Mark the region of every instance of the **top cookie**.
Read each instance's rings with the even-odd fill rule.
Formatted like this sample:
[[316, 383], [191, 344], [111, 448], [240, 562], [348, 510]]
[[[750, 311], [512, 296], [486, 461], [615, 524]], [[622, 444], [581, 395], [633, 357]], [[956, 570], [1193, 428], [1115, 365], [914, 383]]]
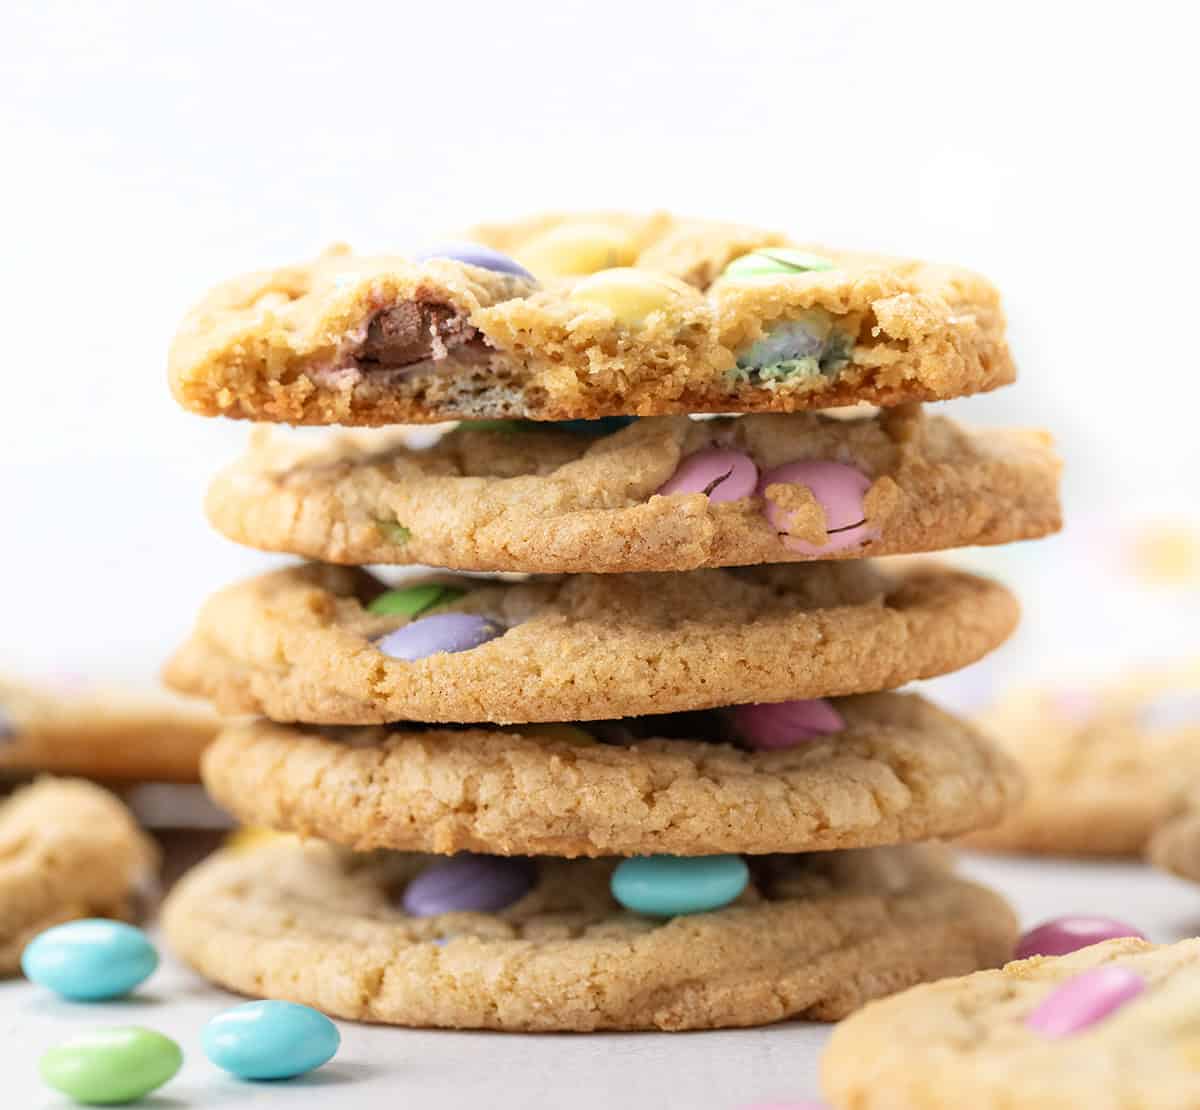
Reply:
[[1158, 946], [1131, 937], [1094, 945], [1061, 957], [1035, 957], [1002, 968], [918, 987], [867, 1007], [835, 1030], [822, 1064], [823, 1088], [833, 1107], [860, 1110], [1011, 1110], [1191, 1110], [1200, 1104], [1200, 1043], [1197, 1039], [1195, 998], [1200, 985], [1200, 939]]
[[186, 318], [171, 347], [168, 376], [179, 403], [201, 414], [300, 424], [374, 425], [510, 417], [556, 420], [710, 412], [790, 412], [867, 401], [884, 404], [941, 399], [988, 390], [1013, 381], [1015, 372], [1004, 337], [1005, 321], [995, 288], [969, 270], [830, 249], [789, 247], [781, 234], [716, 222], [608, 214], [554, 216], [475, 229], [476, 244], [449, 245], [417, 256], [357, 256], [341, 245], [310, 262], [240, 277], [216, 287]]

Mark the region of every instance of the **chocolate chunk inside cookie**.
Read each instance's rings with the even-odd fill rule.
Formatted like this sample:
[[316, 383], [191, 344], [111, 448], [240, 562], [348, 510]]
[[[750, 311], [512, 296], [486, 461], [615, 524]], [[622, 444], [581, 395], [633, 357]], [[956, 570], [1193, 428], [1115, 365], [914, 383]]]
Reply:
[[363, 369], [399, 369], [430, 361], [438, 361], [463, 348], [477, 352], [485, 351], [485, 345], [478, 331], [452, 305], [419, 299], [400, 303], [380, 311], [369, 322], [365, 340], [357, 358]]

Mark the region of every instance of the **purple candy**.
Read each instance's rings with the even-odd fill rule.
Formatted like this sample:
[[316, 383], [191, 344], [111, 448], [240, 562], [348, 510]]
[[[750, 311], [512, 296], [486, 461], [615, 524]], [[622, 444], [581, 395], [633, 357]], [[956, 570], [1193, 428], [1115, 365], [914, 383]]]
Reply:
[[475, 614], [451, 612], [438, 614], [416, 620], [386, 635], [376, 642], [377, 649], [391, 657], [408, 661], [415, 661], [440, 653], [456, 653], [470, 650], [502, 635], [506, 629], [495, 622]]
[[16, 727], [2, 705], [0, 705], [0, 741], [7, 741], [13, 739], [17, 733]]
[[749, 747], [759, 750], [771, 750], [788, 748], [805, 741], [838, 732], [845, 728], [844, 718], [825, 699], [804, 699], [778, 703], [763, 703], [734, 706], [730, 711], [736, 731]]
[[535, 280], [532, 274], [510, 257], [480, 244], [465, 242], [443, 243], [414, 255], [416, 261], [424, 261], [434, 259], [449, 259], [497, 272], [510, 274], [525, 278], [531, 281]]
[[711, 503], [720, 503], [734, 501], [751, 496], [754, 492], [758, 477], [758, 469], [753, 460], [743, 452], [721, 448], [708, 448], [683, 458], [673, 476], [656, 491], [662, 495], [685, 493], [706, 493]]
[[1026, 1019], [1027, 1027], [1049, 1039], [1057, 1039], [1071, 1035], [1093, 1025], [1144, 991], [1146, 984], [1144, 978], [1129, 970], [1116, 965], [1087, 971], [1069, 980], [1050, 994]]
[[1060, 956], [1110, 939], [1130, 937], [1146, 939], [1140, 931], [1129, 925], [1111, 918], [1082, 915], [1074, 915], [1052, 919], [1027, 932], [1020, 938], [1014, 955], [1014, 959], [1024, 959], [1035, 956]]
[[464, 853], [429, 866], [409, 883], [404, 891], [402, 902], [405, 912], [414, 917], [425, 917], [454, 912], [497, 912], [516, 902], [530, 890], [536, 880], [536, 869], [531, 860]]

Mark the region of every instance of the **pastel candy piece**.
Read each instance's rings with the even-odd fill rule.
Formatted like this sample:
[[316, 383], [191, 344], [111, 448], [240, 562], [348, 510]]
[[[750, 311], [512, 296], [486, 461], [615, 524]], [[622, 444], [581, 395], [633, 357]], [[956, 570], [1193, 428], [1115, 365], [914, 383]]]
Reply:
[[1131, 937], [1146, 939], [1139, 930], [1123, 922], [1105, 917], [1081, 915], [1072, 915], [1052, 919], [1027, 932], [1020, 938], [1013, 959], [1024, 959], [1035, 956], [1060, 956], [1109, 939]]
[[291, 834], [278, 832], [264, 827], [254, 826], [244, 826], [231, 833], [225, 838], [222, 847], [225, 852], [233, 854], [247, 854], [289, 838]]
[[529, 859], [462, 853], [430, 866], [409, 882], [404, 891], [402, 902], [405, 912], [416, 917], [426, 917], [455, 912], [497, 912], [515, 903], [531, 889], [536, 879], [536, 867]]
[[730, 714], [739, 737], [750, 747], [761, 750], [785, 749], [806, 741], [838, 732], [845, 728], [845, 721], [829, 702], [823, 699], [804, 699], [778, 703], [749, 704], [732, 707]]
[[458, 427], [467, 429], [497, 432], [506, 434], [527, 428], [531, 422], [523, 419], [486, 419], [482, 420], [459, 421]]
[[833, 261], [817, 254], [786, 247], [769, 247], [759, 249], [730, 262], [723, 272], [722, 277], [737, 278], [768, 276], [782, 276], [799, 273], [830, 270], [834, 268]]
[[374, 599], [367, 607], [369, 612], [379, 615], [400, 615], [414, 617], [438, 604], [444, 604], [464, 596], [465, 591], [452, 587], [434, 583], [410, 586], [406, 588], [389, 590]]
[[378, 650], [391, 657], [408, 661], [415, 661], [440, 653], [456, 653], [470, 650], [502, 635], [505, 629], [497, 623], [475, 614], [452, 612], [424, 617], [382, 637], [376, 644]]
[[447, 259], [457, 261], [492, 271], [511, 274], [531, 280], [535, 280], [532, 274], [515, 260], [499, 252], [480, 244], [465, 242], [455, 242], [438, 245], [420, 252], [414, 256], [416, 261], [423, 261], [435, 259]]
[[661, 495], [704, 492], [712, 503], [731, 502], [751, 496], [755, 491], [758, 478], [758, 468], [752, 459], [743, 452], [721, 448], [708, 448], [685, 457], [671, 478], [656, 491]]
[[1127, 969], [1115, 966], [1092, 969], [1069, 980], [1049, 995], [1026, 1019], [1027, 1027], [1050, 1039], [1058, 1039], [1081, 1031], [1098, 1022], [1141, 993], [1146, 985], [1142, 977]]
[[22, 953], [21, 966], [26, 977], [64, 997], [76, 1001], [93, 1001], [116, 998], [127, 994], [151, 975], [158, 965], [158, 954], [142, 929], [125, 923], [101, 919], [83, 919], [50, 928], [31, 940]]
[[376, 521], [376, 526], [386, 539], [395, 544], [400, 545], [406, 543], [411, 537], [411, 531], [406, 527], [398, 522], [382, 521]]
[[608, 309], [619, 323], [629, 327], [637, 327], [653, 312], [668, 308], [683, 298], [691, 298], [695, 291], [683, 283], [667, 276], [632, 268], [604, 269], [579, 281], [567, 294], [570, 300], [576, 303]]
[[750, 875], [745, 861], [738, 855], [687, 857], [656, 855], [625, 859], [612, 874], [611, 891], [617, 902], [636, 913], [658, 917], [668, 917], [713, 911], [734, 901], [746, 887]]
[[758, 483], [758, 491], [765, 499], [764, 514], [780, 534], [788, 532], [791, 513], [773, 501], [766, 493], [770, 486], [778, 484], [793, 484], [807, 487], [821, 506], [824, 513], [828, 540], [824, 545], [816, 545], [794, 536], [783, 535], [784, 546], [800, 553], [812, 555], [828, 554], [860, 544], [876, 537], [877, 533], [865, 520], [864, 498], [871, 485], [870, 479], [855, 467], [842, 463], [820, 460], [807, 460], [786, 464], [764, 473]]
[[638, 417], [630, 416], [611, 416], [588, 420], [570, 420], [552, 423], [551, 427], [590, 437], [600, 437], [612, 434], [637, 421]]
[[0, 741], [10, 740], [16, 737], [17, 731], [15, 724], [2, 705], [0, 705]]
[[541, 276], [581, 276], [609, 268], [629, 266], [636, 260], [638, 248], [636, 239], [623, 229], [601, 223], [560, 224], [529, 241], [521, 250], [522, 261]]
[[333, 1021], [315, 1009], [291, 1002], [269, 1000], [244, 1003], [227, 1010], [210, 1020], [203, 1030], [202, 1045], [205, 1054], [212, 1063], [240, 1078], [251, 1080], [271, 1080], [292, 1078], [316, 1069], [332, 1059], [340, 1047], [340, 1034]]
[[[830, 339], [833, 328], [832, 319], [827, 312], [817, 309], [802, 310], [789, 318], [774, 322], [761, 337], [739, 354], [738, 365], [747, 368], [760, 368], [809, 360], [819, 361]], [[820, 370], [818, 365], [811, 369]]]
[[48, 1050], [38, 1062], [41, 1079], [50, 1087], [88, 1105], [107, 1105], [131, 1102], [162, 1086], [177, 1073], [183, 1061], [183, 1055], [177, 1043], [162, 1034], [144, 1027], [129, 1026], [104, 1028], [80, 1034]]

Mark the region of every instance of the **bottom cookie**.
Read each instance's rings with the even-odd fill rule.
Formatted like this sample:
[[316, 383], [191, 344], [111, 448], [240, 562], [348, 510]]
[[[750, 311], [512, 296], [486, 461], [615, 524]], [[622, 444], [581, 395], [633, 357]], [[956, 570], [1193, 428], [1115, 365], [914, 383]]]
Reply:
[[84, 781], [44, 778], [0, 803], [0, 974], [16, 973], [23, 948], [34, 935], [55, 924], [84, 917], [134, 918], [140, 902], [151, 893], [159, 855], [151, 840], [139, 830], [131, 814], [108, 791]]
[[164, 904], [163, 921], [171, 947], [203, 975], [239, 993], [307, 1003], [337, 1017], [401, 1025], [522, 1031], [677, 1030], [759, 1025], [792, 1017], [836, 1021], [869, 1000], [918, 983], [1000, 964], [1011, 955], [1016, 935], [1015, 917], [999, 895], [951, 875], [946, 851], [928, 846], [748, 858], [752, 878], [736, 902], [717, 910], [662, 919], [623, 910], [609, 891], [615, 861], [541, 858], [501, 863], [526, 868], [528, 877], [512, 904], [491, 912], [444, 912], [415, 917], [401, 907], [418, 891], [412, 880], [447, 858], [387, 852], [357, 855], [330, 846], [284, 840], [244, 853], [219, 852], [178, 883]]
[[1200, 1105], [1200, 1046], [1195, 1021], [1197, 992], [1200, 987], [1200, 939], [1159, 946], [1128, 938], [1097, 944], [1062, 957], [1036, 957], [990, 971], [920, 987], [869, 1007], [834, 1031], [821, 1066], [825, 1095], [837, 1110], [1007, 1110], [1018, 1107], [1041, 1110], [1191, 1110]]

